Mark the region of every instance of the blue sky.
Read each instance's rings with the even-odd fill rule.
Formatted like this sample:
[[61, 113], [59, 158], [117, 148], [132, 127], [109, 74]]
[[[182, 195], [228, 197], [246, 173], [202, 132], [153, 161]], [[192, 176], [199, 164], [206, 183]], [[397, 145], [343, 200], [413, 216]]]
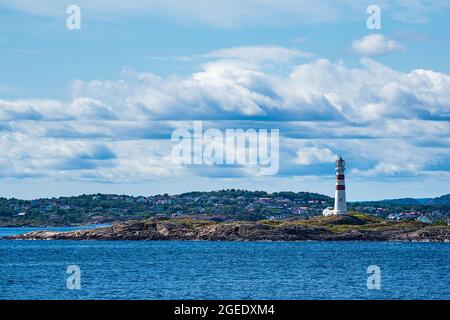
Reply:
[[[449, 192], [450, 164], [450, 66], [449, 61], [450, 1], [431, 0], [395, 1], [323, 1], [291, 0], [193, 1], [188, 4], [182, 1], [62, 1], [0, 0], [0, 184], [2, 196], [28, 198], [102, 192], [138, 194], [173, 193], [234, 187], [272, 191], [278, 190], [311, 191], [332, 195], [334, 188], [333, 158], [341, 154], [348, 162], [347, 178], [349, 200], [435, 196]], [[193, 120], [204, 120], [207, 128], [275, 128], [280, 130], [280, 170], [276, 176], [260, 176], [245, 168], [195, 167], [177, 166], [170, 163], [171, 133], [178, 127], [191, 128]], [[68, 30], [66, 9], [71, 3], [81, 7], [81, 30]], [[381, 30], [368, 30], [366, 9], [371, 3], [381, 7]]]

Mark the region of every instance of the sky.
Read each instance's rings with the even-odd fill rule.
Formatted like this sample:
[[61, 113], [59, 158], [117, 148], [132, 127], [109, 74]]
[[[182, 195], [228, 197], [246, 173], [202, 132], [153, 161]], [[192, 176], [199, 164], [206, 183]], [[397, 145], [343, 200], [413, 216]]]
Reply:
[[[334, 161], [340, 155], [346, 160], [347, 199], [351, 201], [409, 197], [434, 197], [450, 192], [450, 14], [450, 1], [440, 0], [342, 1], [320, 0], [246, 0], [182, 1], [28, 0], [0, 1], [0, 196], [26, 199], [101, 192], [140, 195], [238, 188], [273, 192], [283, 190], [316, 192], [333, 196], [335, 180]], [[279, 165], [276, 173], [264, 176], [257, 166], [200, 163], [196, 165], [180, 164], [173, 160], [174, 142], [170, 139], [177, 128], [191, 131], [200, 120], [203, 127], [225, 133], [227, 129], [279, 130]], [[371, 4], [380, 7], [380, 29], [369, 29], [367, 9]], [[65, 11], [71, 4], [80, 7], [80, 29], [68, 29], [67, 22], [73, 13]]]

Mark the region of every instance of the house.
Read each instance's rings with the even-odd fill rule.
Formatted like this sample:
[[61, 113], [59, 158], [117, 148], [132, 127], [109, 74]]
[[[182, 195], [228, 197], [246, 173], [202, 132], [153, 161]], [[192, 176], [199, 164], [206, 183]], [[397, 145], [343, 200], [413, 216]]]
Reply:
[[178, 211], [176, 212], [171, 214], [171, 217], [178, 217], [183, 216], [184, 213], [182, 211]]
[[390, 220], [400, 220], [402, 218], [401, 214], [393, 213], [392, 213], [388, 215], [387, 219]]
[[436, 210], [434, 211], [430, 214], [430, 218], [431, 217], [434, 219], [440, 219], [444, 218], [444, 216], [440, 211]]
[[147, 201], [148, 200], [144, 197], [137, 197], [139, 198], [135, 201], [138, 203], [146, 203]]
[[334, 208], [332, 207], [327, 207], [329, 208], [325, 208], [322, 212], [323, 216], [330, 216], [334, 214]]
[[297, 214], [302, 215], [300, 214], [305, 214], [307, 213], [309, 208], [307, 207], [295, 207], [291, 209], [293, 214]]
[[253, 212], [255, 210], [255, 206], [254, 204], [250, 204], [246, 206], [245, 209], [250, 212]]
[[420, 215], [418, 219], [417, 217], [417, 221], [419, 221], [423, 223], [429, 224], [433, 223], [433, 220], [428, 217], [429, 216], [424, 215]]

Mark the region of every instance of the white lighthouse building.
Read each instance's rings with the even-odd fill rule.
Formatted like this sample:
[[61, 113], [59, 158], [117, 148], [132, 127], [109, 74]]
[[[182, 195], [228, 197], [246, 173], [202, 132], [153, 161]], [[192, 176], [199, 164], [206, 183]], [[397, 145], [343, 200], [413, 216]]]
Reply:
[[347, 213], [346, 199], [345, 182], [345, 162], [340, 156], [336, 163], [336, 180], [335, 201], [334, 208], [328, 208], [323, 211], [323, 215], [327, 216], [332, 215], [338, 215]]
[[345, 169], [345, 162], [340, 156], [336, 163], [336, 183], [335, 198], [334, 213], [335, 215], [340, 214], [346, 214], [347, 212], [346, 200], [345, 181], [345, 177], [344, 173]]

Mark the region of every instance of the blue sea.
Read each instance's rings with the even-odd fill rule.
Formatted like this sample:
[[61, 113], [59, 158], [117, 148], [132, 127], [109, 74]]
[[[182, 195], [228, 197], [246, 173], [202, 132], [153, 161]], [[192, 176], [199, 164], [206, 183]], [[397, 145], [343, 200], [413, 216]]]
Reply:
[[[450, 299], [450, 243], [351, 242], [202, 242], [162, 241], [18, 241], [0, 240], [0, 299]], [[68, 276], [67, 269], [71, 264], [80, 267], [80, 289], [67, 289]], [[366, 280], [373, 274], [366, 271], [370, 265], [378, 266], [380, 271], [379, 283], [381, 289], [368, 289]], [[3, 235], [11, 232], [2, 227], [0, 231]]]

